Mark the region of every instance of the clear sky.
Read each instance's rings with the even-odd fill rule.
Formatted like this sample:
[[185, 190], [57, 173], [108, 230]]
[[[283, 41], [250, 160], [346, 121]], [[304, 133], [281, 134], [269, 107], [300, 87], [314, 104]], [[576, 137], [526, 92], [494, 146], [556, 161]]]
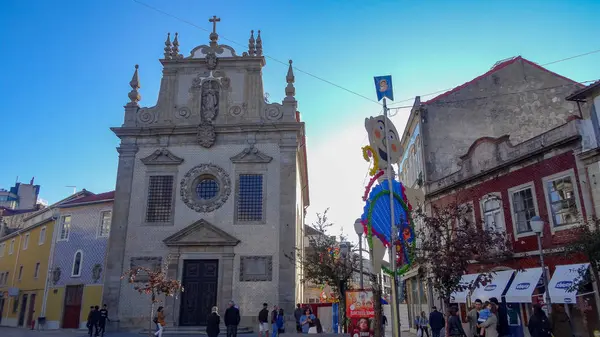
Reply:
[[[280, 101], [284, 95], [286, 67], [283, 63], [292, 58], [296, 67], [296, 98], [307, 126], [312, 213], [331, 207], [331, 219], [351, 231], [353, 220], [361, 214], [361, 199], [367, 164], [362, 161], [360, 150], [366, 139], [363, 123], [365, 117], [378, 114], [381, 109], [375, 103], [315, 78], [319, 77], [375, 100], [373, 76], [393, 74], [396, 100], [401, 105], [411, 105], [413, 97], [457, 86], [487, 71], [496, 61], [518, 55], [542, 64], [600, 49], [599, 19], [600, 1], [505, 0], [501, 1], [349, 1], [272, 1], [138, 0], [181, 19], [162, 14], [132, 0], [62, 1], [4, 1], [0, 15], [0, 26], [5, 34], [0, 55], [3, 71], [0, 81], [2, 90], [3, 163], [0, 167], [0, 187], [9, 188], [17, 179], [27, 183], [34, 175], [41, 188], [41, 197], [53, 203], [71, 193], [68, 184], [98, 193], [115, 189], [118, 139], [108, 128], [121, 125], [134, 64], [140, 64], [142, 107], [155, 105], [161, 76], [161, 59], [167, 32], [180, 32], [181, 53], [187, 56], [193, 47], [208, 42], [208, 33], [190, 24], [209, 30], [208, 18], [215, 14], [222, 19], [217, 28], [221, 42], [232, 46], [240, 53], [246, 49], [250, 30], [261, 29], [267, 65], [263, 71], [265, 87], [272, 101]], [[600, 52], [592, 55], [550, 65], [548, 69], [578, 81], [600, 79]], [[409, 110], [401, 110], [393, 119], [398, 129], [402, 131]]]

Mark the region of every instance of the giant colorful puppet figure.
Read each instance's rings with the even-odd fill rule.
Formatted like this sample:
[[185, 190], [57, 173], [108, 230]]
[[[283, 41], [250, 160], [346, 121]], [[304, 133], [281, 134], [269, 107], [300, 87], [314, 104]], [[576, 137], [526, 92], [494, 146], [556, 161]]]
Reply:
[[[406, 188], [399, 182], [395, 178], [393, 171], [391, 173], [393, 178], [391, 192], [389, 186], [387, 176], [388, 163], [398, 163], [402, 155], [400, 141], [397, 130], [389, 118], [382, 115], [365, 119], [365, 127], [368, 134], [369, 142], [368, 146], [363, 147], [363, 156], [366, 161], [373, 161], [373, 166], [370, 172], [371, 178], [363, 196], [365, 203], [361, 219], [369, 245], [374, 254], [374, 264], [375, 272], [381, 264], [385, 247], [395, 249], [396, 261], [398, 268], [396, 272], [402, 274], [407, 271], [412, 262], [412, 253], [415, 242], [413, 224], [411, 213], [412, 207], [408, 197]], [[390, 193], [393, 197], [395, 223], [398, 229], [397, 240], [392, 243], [392, 237]], [[408, 196], [419, 196], [418, 190], [410, 190]], [[390, 275], [394, 272], [384, 266], [384, 271]], [[386, 150], [389, 142], [389, 152]]]

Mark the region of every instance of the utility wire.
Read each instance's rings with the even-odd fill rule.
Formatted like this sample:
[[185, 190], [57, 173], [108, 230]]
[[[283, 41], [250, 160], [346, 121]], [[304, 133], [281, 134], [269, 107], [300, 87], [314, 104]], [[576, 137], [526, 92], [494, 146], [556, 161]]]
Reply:
[[[294, 66], [292, 66], [294, 70], [350, 93], [374, 103], [380, 105], [381, 103], [355, 91], [349, 89], [330, 81]], [[211, 31], [192, 22], [172, 14], [153, 6], [138, 0], [131, 0], [134, 2], [147, 8], [187, 24], [203, 31], [211, 33]], [[540, 66], [545, 66], [558, 63], [577, 58], [593, 54], [600, 52], [600, 49], [596, 50], [581, 54], [580, 54], [543, 64]], [[245, 49], [246, 45], [219, 35], [222, 40], [228, 41]], [[422, 95], [419, 97], [425, 97], [446, 92], [455, 88], [455, 87], [438, 91]], [[286, 66], [290, 64], [265, 54], [264, 57]], [[414, 100], [414, 96], [410, 98], [403, 99], [390, 104], [393, 105], [409, 101]], [[395, 109], [395, 110], [402, 109], [412, 108], [412, 106], [402, 106], [398, 107], [389, 107], [390, 110]], [[582, 83], [586, 83], [591, 81], [579, 82]], [[475, 98], [477, 99], [486, 98], [486, 97]], [[535, 89], [539, 91], [543, 89]]]

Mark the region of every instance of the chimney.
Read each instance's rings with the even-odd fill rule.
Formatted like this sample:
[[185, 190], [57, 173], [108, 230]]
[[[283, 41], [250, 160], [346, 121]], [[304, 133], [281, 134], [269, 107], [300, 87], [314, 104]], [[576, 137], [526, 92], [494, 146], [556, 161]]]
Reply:
[[34, 183], [35, 176], [34, 178], [33, 176], [30, 182], [30, 185], [33, 185]]

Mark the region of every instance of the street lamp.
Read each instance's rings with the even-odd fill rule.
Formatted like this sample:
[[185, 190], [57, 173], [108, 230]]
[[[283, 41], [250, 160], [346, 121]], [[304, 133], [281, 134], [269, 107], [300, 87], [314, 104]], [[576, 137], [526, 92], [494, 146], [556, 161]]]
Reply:
[[542, 269], [542, 274], [546, 297], [545, 301], [547, 302], [548, 313], [551, 313], [551, 300], [549, 292], [548, 283], [548, 277], [545, 266], [544, 262], [543, 249], [542, 245], [541, 236], [543, 234], [544, 222], [539, 216], [535, 216], [530, 219], [530, 224], [531, 228], [536, 235], [537, 236], [538, 246], [540, 257], [540, 262]]
[[354, 226], [355, 231], [359, 238], [359, 243], [360, 273], [360, 290], [364, 289], [363, 267], [362, 249], [362, 236], [364, 231], [364, 227], [360, 218], [355, 221]]

